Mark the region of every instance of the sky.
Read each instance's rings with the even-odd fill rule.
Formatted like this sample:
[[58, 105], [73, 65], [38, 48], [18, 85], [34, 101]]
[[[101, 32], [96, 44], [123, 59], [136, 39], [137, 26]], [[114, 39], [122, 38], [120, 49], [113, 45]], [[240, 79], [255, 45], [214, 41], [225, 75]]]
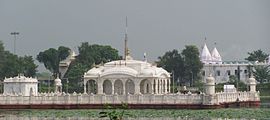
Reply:
[[[30, 55], [34, 57], [40, 52], [50, 48], [56, 48], [59, 46], [65, 46], [77, 51], [78, 46], [83, 42], [88, 42], [94, 44], [110, 45], [114, 48], [118, 49], [120, 54], [123, 54], [125, 27], [125, 18], [128, 17], [128, 46], [134, 59], [143, 60], [143, 53], [147, 53], [147, 58], [150, 62], [156, 61], [158, 56], [162, 56], [167, 51], [175, 49], [181, 51], [187, 45], [195, 45], [200, 49], [205, 42], [210, 50], [210, 51], [216, 46], [221, 55], [223, 60], [243, 60], [248, 56], [247, 53], [256, 50], [261, 49], [270, 55], [270, 0], [0, 0], [0, 40], [4, 43], [5, 49], [13, 52], [14, 36], [10, 35], [11, 32], [19, 32], [16, 43], [16, 53], [21, 56]], [[39, 66], [39, 72], [45, 71], [44, 66], [36, 61]], [[215, 41], [218, 44], [214, 45]]]

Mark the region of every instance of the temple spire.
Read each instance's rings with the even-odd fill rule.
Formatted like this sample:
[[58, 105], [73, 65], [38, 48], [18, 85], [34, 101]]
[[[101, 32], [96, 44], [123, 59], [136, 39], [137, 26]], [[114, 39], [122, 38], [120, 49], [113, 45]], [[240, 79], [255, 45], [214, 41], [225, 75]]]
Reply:
[[125, 41], [124, 46], [124, 60], [126, 60], [128, 52], [127, 42], [128, 42], [127, 30], [128, 30], [127, 15], [126, 18], [126, 26], [125, 35], [125, 39], [124, 43]]

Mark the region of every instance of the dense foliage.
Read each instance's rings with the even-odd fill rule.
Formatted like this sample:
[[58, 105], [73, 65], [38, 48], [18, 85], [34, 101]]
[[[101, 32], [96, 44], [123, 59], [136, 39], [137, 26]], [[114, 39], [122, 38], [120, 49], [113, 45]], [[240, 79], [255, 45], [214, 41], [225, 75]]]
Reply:
[[255, 66], [255, 70], [254, 73], [255, 79], [261, 83], [265, 82], [269, 82], [270, 78], [270, 66]]
[[[69, 79], [70, 84], [69, 85], [69, 92], [73, 92], [74, 91], [78, 92], [82, 92], [82, 88], [80, 84], [79, 83], [83, 84], [82, 83], [82, 79], [83, 75], [86, 71], [90, 69], [96, 65], [102, 64], [110, 61], [117, 60], [121, 58], [118, 53], [118, 51], [110, 46], [99, 45], [95, 44], [91, 45], [87, 42], [85, 42], [81, 44], [82, 45], [78, 47], [79, 53], [74, 62], [72, 62], [67, 73], [66, 73], [65, 77]], [[63, 86], [66, 87], [68, 86]]]
[[56, 77], [56, 76], [59, 72], [59, 65], [60, 61], [61, 61], [67, 58], [70, 53], [70, 49], [66, 47], [62, 46], [58, 47], [58, 49], [50, 48], [49, 49], [39, 53], [37, 56], [37, 60], [42, 63], [44, 64], [45, 68], [49, 70], [51, 72], [52, 72], [55, 77]]
[[2, 42], [0, 40], [0, 75], [0, 79], [2, 79], [5, 77], [11, 77], [16, 76], [19, 74], [24, 74], [24, 75], [29, 77], [31, 76], [35, 76], [36, 72], [37, 65], [34, 64], [34, 60], [33, 60], [32, 56], [22, 56], [24, 57], [18, 56], [13, 54], [8, 51], [5, 51], [4, 47]]
[[189, 45], [184, 47], [186, 48], [180, 53], [176, 50], [166, 52], [163, 56], [157, 58], [159, 59], [157, 62], [158, 66], [163, 68], [172, 73], [173, 73], [175, 82], [186, 83], [188, 82], [191, 85], [189, 86], [193, 86], [200, 78], [200, 70], [201, 70], [203, 66], [199, 58], [199, 51], [197, 47], [193, 45]]
[[261, 50], [260, 49], [252, 52], [248, 52], [248, 56], [249, 55], [247, 58], [244, 58], [249, 61], [252, 61], [265, 62], [265, 61], [269, 55], [270, 54], [267, 54]]

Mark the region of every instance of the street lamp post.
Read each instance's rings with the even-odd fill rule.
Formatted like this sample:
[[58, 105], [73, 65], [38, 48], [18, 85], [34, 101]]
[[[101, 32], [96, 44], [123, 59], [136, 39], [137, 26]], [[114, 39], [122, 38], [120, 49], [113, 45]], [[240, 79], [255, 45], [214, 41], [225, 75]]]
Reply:
[[14, 54], [16, 54], [16, 43], [17, 35], [19, 35], [19, 32], [11, 32], [10, 34], [14, 36]]

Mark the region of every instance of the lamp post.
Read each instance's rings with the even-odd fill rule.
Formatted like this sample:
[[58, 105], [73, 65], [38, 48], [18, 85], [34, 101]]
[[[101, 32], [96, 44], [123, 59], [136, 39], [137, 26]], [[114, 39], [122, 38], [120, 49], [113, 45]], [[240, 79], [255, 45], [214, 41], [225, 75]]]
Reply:
[[19, 32], [11, 32], [10, 34], [14, 36], [14, 54], [16, 54], [16, 43], [17, 35], [19, 35]]

